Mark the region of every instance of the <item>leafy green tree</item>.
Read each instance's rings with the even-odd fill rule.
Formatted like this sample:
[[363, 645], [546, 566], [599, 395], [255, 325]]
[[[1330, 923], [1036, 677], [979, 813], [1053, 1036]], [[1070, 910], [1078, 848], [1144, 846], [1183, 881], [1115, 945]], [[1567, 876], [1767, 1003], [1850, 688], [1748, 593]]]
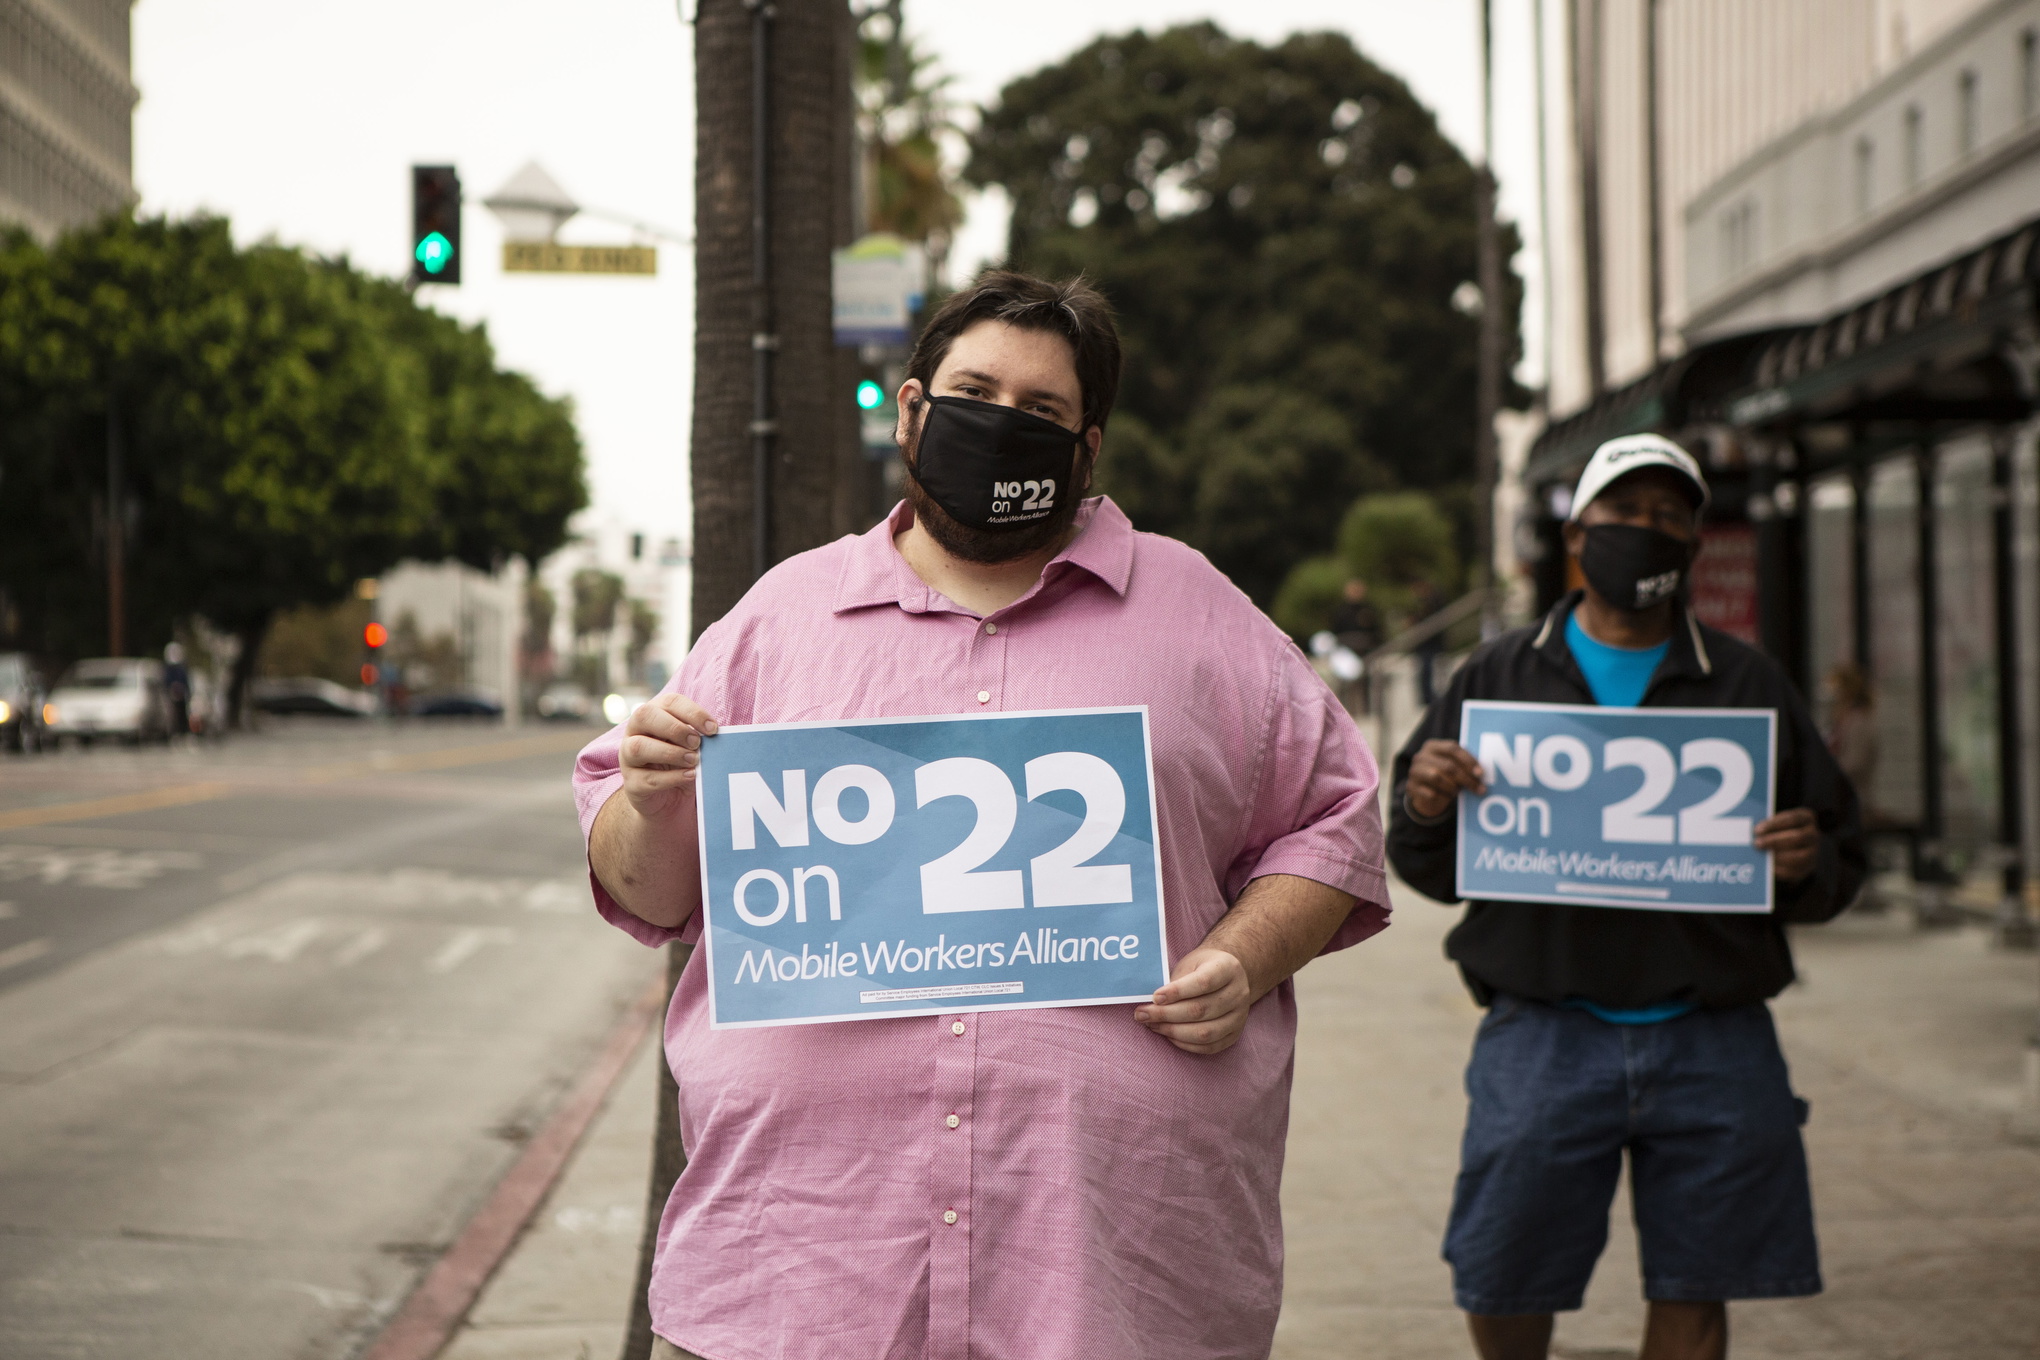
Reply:
[[1348, 509], [1338, 525], [1335, 552], [1306, 558], [1291, 569], [1276, 596], [1271, 613], [1281, 627], [1300, 638], [1327, 627], [1346, 580], [1365, 580], [1376, 605], [1393, 616], [1407, 616], [1417, 604], [1421, 587], [1428, 586], [1448, 600], [1460, 587], [1463, 574], [1454, 523], [1432, 495], [1418, 490], [1360, 497]]
[[[1440, 488], [1471, 479], [1478, 324], [1452, 298], [1475, 274], [1474, 171], [1403, 84], [1333, 33], [1301, 34], [1267, 47], [1204, 24], [1101, 38], [1062, 62], [1007, 85], [976, 131], [966, 179], [1003, 186], [1014, 202], [1009, 254], [1015, 266], [1050, 275], [1088, 274], [1119, 309], [1128, 365], [1099, 480], [1142, 526], [1192, 542], [1264, 605], [1297, 562], [1330, 542], [1341, 511], [1359, 495], [1402, 487]], [[1505, 303], [1511, 332], [1521, 290], [1512, 278]]]
[[355, 582], [408, 557], [458, 557], [484, 567], [515, 551], [536, 558], [562, 541], [566, 517], [585, 502], [579, 448], [567, 408], [496, 368], [484, 334], [419, 310], [395, 285], [270, 242], [237, 249], [224, 221], [110, 218], [43, 248], [19, 233], [0, 241], [0, 471], [0, 580], [37, 648], [62, 658], [100, 650], [106, 609], [107, 441], [123, 447], [129, 632], [146, 649], [168, 637], [178, 620], [197, 614], [241, 640], [233, 687], [236, 710], [273, 619], [283, 610], [338, 602]]
[[615, 626], [617, 613], [624, 598], [624, 583], [619, 575], [595, 568], [584, 568], [575, 572], [571, 579], [572, 601], [572, 627], [577, 640], [584, 640], [599, 634], [605, 635]]
[[867, 229], [925, 243], [937, 267], [946, 255], [954, 230], [962, 222], [963, 208], [943, 161], [941, 139], [958, 131], [947, 90], [952, 78], [939, 74], [934, 59], [901, 30], [900, 7], [896, 4], [869, 10], [860, 16], [857, 77], [853, 87], [863, 156], [863, 194]]

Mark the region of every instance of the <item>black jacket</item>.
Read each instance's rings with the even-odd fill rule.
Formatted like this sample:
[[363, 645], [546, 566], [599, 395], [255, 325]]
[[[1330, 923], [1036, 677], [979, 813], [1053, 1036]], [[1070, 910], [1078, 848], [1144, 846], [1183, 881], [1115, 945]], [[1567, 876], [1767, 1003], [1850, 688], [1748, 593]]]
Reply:
[[[1617, 1009], [1679, 1001], [1724, 1008], [1776, 996], [1795, 976], [1783, 923], [1827, 921], [1850, 904], [1864, 879], [1866, 860], [1856, 793], [1827, 750], [1796, 690], [1769, 657], [1723, 633], [1704, 626], [1681, 608], [1668, 653], [1650, 680], [1643, 706], [1769, 708], [1778, 711], [1776, 808], [1811, 807], [1822, 832], [1816, 868], [1798, 884], [1778, 884], [1770, 917], [1475, 900], [1445, 946], [1483, 1005], [1499, 992], [1551, 1003], [1577, 997]], [[1455, 891], [1456, 811], [1428, 826], [1411, 816], [1403, 796], [1411, 760], [1426, 739], [1457, 739], [1465, 699], [1575, 704], [1596, 702], [1565, 640], [1566, 622], [1582, 595], [1576, 591], [1560, 601], [1541, 623], [1502, 635], [1474, 652], [1395, 758], [1388, 855], [1408, 884], [1442, 902], [1458, 901]]]

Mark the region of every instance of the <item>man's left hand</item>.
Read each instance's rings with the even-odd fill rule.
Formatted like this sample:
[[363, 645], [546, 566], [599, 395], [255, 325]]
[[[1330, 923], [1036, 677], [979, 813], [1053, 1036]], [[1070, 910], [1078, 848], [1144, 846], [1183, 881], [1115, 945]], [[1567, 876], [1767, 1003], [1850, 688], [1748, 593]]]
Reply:
[[1820, 835], [1815, 813], [1808, 808], [1796, 808], [1779, 813], [1759, 823], [1755, 829], [1754, 848], [1772, 853], [1775, 878], [1785, 882], [1797, 882], [1812, 872], [1817, 859]]
[[1174, 968], [1170, 981], [1155, 993], [1153, 1003], [1136, 1008], [1135, 1019], [1186, 1052], [1215, 1055], [1233, 1045], [1246, 1025], [1251, 1002], [1251, 987], [1245, 967], [1235, 954], [1202, 946], [1185, 955]]

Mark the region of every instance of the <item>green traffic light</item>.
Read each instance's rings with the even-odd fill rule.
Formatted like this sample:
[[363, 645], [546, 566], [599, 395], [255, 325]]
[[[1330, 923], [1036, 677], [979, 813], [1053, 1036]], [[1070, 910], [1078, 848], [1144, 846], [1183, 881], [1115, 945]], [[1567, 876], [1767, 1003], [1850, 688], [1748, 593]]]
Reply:
[[426, 273], [436, 275], [445, 270], [453, 259], [454, 250], [450, 241], [441, 233], [434, 231], [425, 236], [416, 247], [415, 256]]
[[864, 380], [857, 385], [856, 396], [857, 403], [861, 410], [875, 410], [884, 403], [884, 391], [876, 381]]

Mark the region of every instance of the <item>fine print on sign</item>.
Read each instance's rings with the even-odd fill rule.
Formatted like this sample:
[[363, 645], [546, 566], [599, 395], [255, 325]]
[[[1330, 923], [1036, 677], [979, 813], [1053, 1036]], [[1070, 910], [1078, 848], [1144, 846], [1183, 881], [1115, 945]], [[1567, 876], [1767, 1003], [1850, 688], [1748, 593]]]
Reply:
[[657, 249], [651, 246], [596, 246], [562, 245], [546, 242], [506, 241], [503, 246], [503, 272], [575, 273], [655, 276], [657, 267]]
[[1706, 912], [1768, 913], [1773, 907], [1770, 855], [1754, 847], [1754, 827], [1774, 811], [1776, 714], [1770, 709], [1684, 709], [1549, 705], [1470, 700], [1463, 704], [1460, 743], [1481, 762], [1487, 794], [1460, 796], [1456, 888], [1462, 898]]
[[1146, 709], [1120, 708], [727, 727], [703, 743], [697, 797], [703, 885], [704, 941], [714, 1028], [780, 1025], [953, 1012], [1147, 1001], [1168, 974]]

